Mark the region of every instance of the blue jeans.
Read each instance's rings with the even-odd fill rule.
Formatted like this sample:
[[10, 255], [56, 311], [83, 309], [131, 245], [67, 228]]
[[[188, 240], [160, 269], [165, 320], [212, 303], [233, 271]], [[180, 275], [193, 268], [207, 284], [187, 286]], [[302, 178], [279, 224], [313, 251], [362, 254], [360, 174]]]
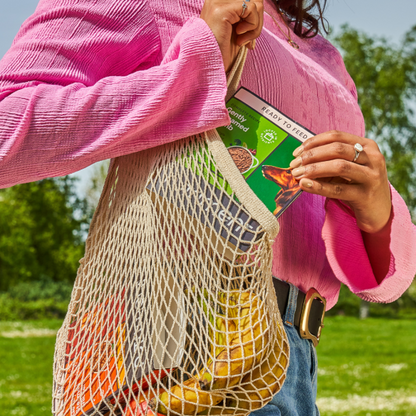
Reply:
[[317, 358], [315, 348], [310, 340], [306, 340], [301, 338], [298, 331], [293, 324], [298, 292], [297, 288], [291, 285], [287, 307], [283, 319], [290, 346], [290, 361], [285, 382], [282, 388], [265, 407], [251, 413], [250, 416], [319, 416], [319, 412], [315, 404], [317, 389]]

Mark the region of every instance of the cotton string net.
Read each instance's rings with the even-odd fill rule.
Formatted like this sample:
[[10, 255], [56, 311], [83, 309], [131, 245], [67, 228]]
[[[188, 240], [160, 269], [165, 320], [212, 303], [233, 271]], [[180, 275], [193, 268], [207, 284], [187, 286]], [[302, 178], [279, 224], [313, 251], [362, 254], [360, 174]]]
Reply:
[[[165, 146], [118, 158], [112, 161], [104, 189], [90, 228], [85, 255], [79, 268], [67, 315], [57, 337], [54, 366], [53, 414], [60, 416], [99, 415], [167, 415], [226, 414], [245, 415], [266, 405], [283, 384], [289, 360], [289, 348], [276, 301], [271, 272], [272, 242], [278, 231], [277, 221], [250, 190], [215, 131], [191, 137]], [[231, 77], [229, 93], [233, 93], [238, 82], [245, 56], [241, 54]]]

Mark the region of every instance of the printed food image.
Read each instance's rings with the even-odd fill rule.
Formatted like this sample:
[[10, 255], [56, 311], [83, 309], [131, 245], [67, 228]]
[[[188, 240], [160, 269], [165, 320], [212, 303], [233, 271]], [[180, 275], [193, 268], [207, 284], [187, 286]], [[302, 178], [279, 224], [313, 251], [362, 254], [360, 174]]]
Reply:
[[277, 194], [275, 198], [276, 208], [273, 215], [276, 215], [280, 210], [284, 208], [287, 203], [300, 189], [299, 183], [292, 174], [292, 169], [288, 168], [281, 168], [272, 166], [264, 165], [262, 169], [263, 176], [267, 179], [277, 184], [281, 189]]
[[243, 173], [250, 169], [252, 165], [253, 160], [251, 155], [249, 151], [243, 147], [237, 146], [228, 149], [229, 152], [232, 158], [240, 172]]

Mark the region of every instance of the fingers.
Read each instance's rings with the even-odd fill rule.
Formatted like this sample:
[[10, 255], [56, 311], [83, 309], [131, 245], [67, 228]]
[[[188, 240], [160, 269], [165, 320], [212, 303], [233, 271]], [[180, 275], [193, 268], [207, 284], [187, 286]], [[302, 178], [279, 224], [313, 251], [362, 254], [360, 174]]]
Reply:
[[294, 156], [298, 157], [302, 154], [306, 154], [307, 151], [314, 153], [314, 148], [316, 150], [330, 144], [330, 148], [324, 148], [331, 151], [331, 154], [343, 159], [352, 161], [354, 159], [355, 155], [354, 145], [357, 143], [361, 144], [364, 150], [360, 154], [356, 162], [360, 164], [366, 164], [369, 162], [369, 158], [365, 156], [365, 153], [372, 153], [370, 154], [380, 153], [378, 146], [373, 140], [356, 136], [351, 134], [337, 131], [334, 130], [317, 135], [307, 140], [298, 148], [294, 151]]
[[330, 159], [325, 161], [320, 161], [316, 163], [309, 163], [291, 170], [293, 175], [297, 180], [306, 177], [311, 179], [340, 177], [346, 179], [348, 182], [361, 183], [368, 181], [368, 173], [366, 167], [341, 159]]
[[212, 31], [217, 41], [221, 51], [226, 71], [230, 70], [240, 47], [244, 45], [249, 45], [250, 50], [254, 48], [254, 40], [260, 35], [263, 24], [263, 0], [205, 0], [200, 16], [208, 25]]
[[239, 47], [240, 46], [244, 45], [256, 39], [260, 35], [262, 27], [262, 13], [261, 16], [258, 9], [257, 2], [251, 1], [248, 6], [244, 15], [236, 26], [235, 31], [237, 36], [236, 41]]
[[354, 212], [358, 227], [362, 230], [368, 233], [374, 233], [380, 231], [385, 226], [389, 219], [391, 214], [391, 198], [388, 186], [384, 187], [377, 185], [371, 189], [358, 184], [342, 183], [338, 181], [331, 182], [321, 179], [316, 179], [302, 178], [299, 183], [302, 190], [329, 198], [344, 201]]
[[313, 180], [309, 178], [302, 178], [299, 183], [301, 188], [306, 191], [313, 194], [318, 194], [325, 197], [333, 199], [339, 199], [345, 201], [353, 201], [358, 195], [362, 193], [362, 189], [359, 185], [336, 182], [334, 183], [330, 182], [320, 179]]
[[[335, 142], [315, 147], [309, 147], [303, 150], [299, 156], [291, 162], [290, 167], [292, 168], [296, 168], [300, 166], [323, 161], [327, 161], [337, 159], [351, 162], [355, 159], [356, 152], [352, 144], [340, 142]], [[364, 150], [359, 155], [355, 163], [366, 165], [369, 161], [368, 156]]]
[[[245, 36], [245, 41], [251, 41], [256, 39], [261, 33], [263, 25], [263, 12], [264, 10], [263, 1], [250, 1], [249, 3], [245, 2], [248, 6], [245, 13], [239, 22], [236, 27], [236, 33], [238, 37], [243, 34], [247, 36]], [[249, 33], [249, 36], [246, 34]]]
[[349, 133], [333, 130], [323, 133], [319, 134], [308, 139], [303, 143], [303, 149], [309, 149], [331, 143], [335, 142], [339, 142], [343, 143], [352, 144], [354, 145], [358, 140], [364, 142], [368, 139], [358, 137]]

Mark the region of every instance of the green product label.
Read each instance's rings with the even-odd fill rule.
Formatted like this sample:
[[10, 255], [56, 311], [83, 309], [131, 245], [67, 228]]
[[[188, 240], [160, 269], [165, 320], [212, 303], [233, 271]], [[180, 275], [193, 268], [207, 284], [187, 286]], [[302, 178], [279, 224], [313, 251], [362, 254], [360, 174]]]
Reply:
[[244, 88], [240, 88], [237, 92], [227, 103], [227, 107], [231, 120], [231, 124], [217, 129], [232, 158], [254, 192], [267, 207], [271, 211], [278, 216], [294, 201], [301, 191], [297, 182], [292, 175], [289, 165], [293, 157], [292, 152], [307, 138], [314, 135], [302, 126], [292, 120], [263, 100]]

